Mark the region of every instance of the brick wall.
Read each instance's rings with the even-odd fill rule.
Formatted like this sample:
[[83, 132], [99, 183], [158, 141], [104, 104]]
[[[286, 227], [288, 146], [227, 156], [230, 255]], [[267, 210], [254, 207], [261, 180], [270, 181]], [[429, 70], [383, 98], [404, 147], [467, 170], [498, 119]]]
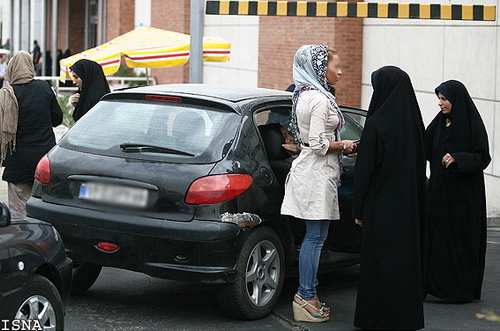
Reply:
[[[63, 0], [58, 0], [58, 15], [57, 20], [58, 30], [57, 48], [65, 52], [68, 47], [72, 55], [83, 50], [84, 46], [85, 9], [85, 0], [72, 0], [70, 6], [70, 15], [69, 19], [70, 31], [69, 45], [66, 44], [67, 36], [66, 38], [67, 26], [67, 1]], [[47, 49], [51, 49], [52, 37], [52, 1], [47, 1], [46, 4], [47, 5], [46, 10], [47, 14], [46, 27]]]
[[361, 102], [362, 39], [362, 19], [354, 18], [323, 18], [317, 17], [313, 18], [283, 17], [260, 17], [259, 48], [259, 87], [279, 89], [283, 90], [293, 82], [292, 69], [293, 57], [297, 49], [304, 44], [325, 44], [335, 48], [339, 51], [342, 62], [343, 75], [335, 87], [339, 104], [359, 107]]
[[[188, 34], [190, 33], [190, 0], [151, 0], [151, 23], [153, 27]], [[189, 82], [189, 62], [181, 66], [162, 68], [156, 68], [151, 70], [151, 76], [156, 77], [158, 84], [177, 83], [185, 83]]]
[[107, 0], [106, 16], [106, 30], [104, 43], [134, 29], [134, 14], [135, 0]]
[[[80, 52], [84, 50], [85, 42], [85, 0], [72, 0], [70, 6], [70, 45], [69, 44], [70, 53], [73, 54]], [[59, 41], [65, 43], [66, 37], [65, 37]], [[64, 47], [63, 50], [64, 52], [66, 47]]]

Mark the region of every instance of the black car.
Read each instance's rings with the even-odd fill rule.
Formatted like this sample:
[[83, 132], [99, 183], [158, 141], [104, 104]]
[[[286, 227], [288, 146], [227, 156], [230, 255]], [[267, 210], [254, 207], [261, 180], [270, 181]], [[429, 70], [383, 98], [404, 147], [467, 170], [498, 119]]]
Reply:
[[6, 206], [0, 201], [1, 214], [0, 219], [0, 319], [2, 323], [2, 330], [64, 330], [64, 301], [68, 298], [71, 288], [72, 265], [70, 260], [66, 255], [62, 239], [54, 228], [48, 223], [22, 216], [15, 212], [11, 214]]
[[[103, 265], [137, 271], [161, 278], [222, 284], [217, 293], [220, 305], [228, 313], [241, 319], [254, 319], [266, 316], [277, 302], [285, 275], [295, 274], [297, 267], [297, 252], [304, 234], [304, 223], [279, 214], [284, 191], [283, 180], [290, 165], [282, 148], [283, 136], [264, 133], [262, 125], [269, 123], [280, 123], [285, 126], [290, 117], [292, 93], [265, 89], [210, 85], [180, 84], [139, 87], [108, 94], [68, 132], [38, 165], [33, 193], [27, 205], [28, 214], [53, 224], [62, 235], [69, 256], [75, 263], [73, 293], [82, 293], [92, 286]], [[350, 211], [350, 178], [355, 159], [346, 157], [344, 164], [341, 206], [342, 220], [333, 224], [322, 257], [321, 271], [348, 264], [358, 263], [361, 230], [354, 224]], [[365, 112], [361, 110], [344, 108], [347, 123], [343, 131], [343, 139], [360, 139]]]

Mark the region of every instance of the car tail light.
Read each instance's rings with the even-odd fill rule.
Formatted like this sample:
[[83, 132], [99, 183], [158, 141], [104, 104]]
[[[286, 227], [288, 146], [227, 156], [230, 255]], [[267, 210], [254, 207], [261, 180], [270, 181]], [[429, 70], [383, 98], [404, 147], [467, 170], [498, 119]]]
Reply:
[[121, 247], [118, 245], [113, 243], [107, 242], [101, 242], [97, 243], [96, 247], [102, 251], [111, 253], [116, 251]]
[[148, 100], [165, 101], [178, 102], [182, 102], [182, 99], [179, 97], [168, 96], [156, 95], [147, 95], [144, 97]]
[[192, 183], [187, 192], [185, 199], [187, 204], [209, 204], [222, 202], [233, 198], [239, 195], [248, 189], [252, 183], [252, 178], [250, 175], [238, 174], [229, 174], [225, 175], [216, 175], [199, 178]]
[[36, 180], [41, 183], [45, 184], [49, 184], [50, 182], [51, 173], [50, 168], [50, 161], [47, 155], [44, 155], [38, 163], [38, 164], [35, 171], [35, 180]]

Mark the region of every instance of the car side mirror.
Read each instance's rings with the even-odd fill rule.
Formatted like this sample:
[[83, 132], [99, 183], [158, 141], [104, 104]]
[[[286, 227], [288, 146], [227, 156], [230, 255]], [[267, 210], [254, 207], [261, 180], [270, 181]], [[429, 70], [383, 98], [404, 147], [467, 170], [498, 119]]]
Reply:
[[11, 216], [10, 211], [6, 205], [2, 202], [0, 200], [0, 207], [1, 211], [0, 220], [0, 227], [5, 227], [10, 225], [11, 221]]

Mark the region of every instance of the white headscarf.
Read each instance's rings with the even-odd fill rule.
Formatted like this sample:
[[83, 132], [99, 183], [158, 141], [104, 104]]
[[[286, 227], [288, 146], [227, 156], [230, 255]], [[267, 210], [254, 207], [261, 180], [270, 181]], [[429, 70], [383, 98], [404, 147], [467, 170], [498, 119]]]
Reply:
[[330, 103], [337, 112], [339, 119], [339, 125], [336, 131], [336, 139], [340, 141], [340, 130], [344, 124], [344, 118], [335, 100], [335, 98], [331, 92], [326, 77], [328, 61], [328, 46], [322, 45], [304, 45], [299, 48], [294, 56], [293, 69], [293, 75], [295, 87], [292, 108], [292, 118], [289, 129], [293, 134], [297, 142], [301, 143], [297, 121], [296, 110], [297, 101], [301, 92], [308, 90], [317, 90], [324, 94], [328, 99]]

